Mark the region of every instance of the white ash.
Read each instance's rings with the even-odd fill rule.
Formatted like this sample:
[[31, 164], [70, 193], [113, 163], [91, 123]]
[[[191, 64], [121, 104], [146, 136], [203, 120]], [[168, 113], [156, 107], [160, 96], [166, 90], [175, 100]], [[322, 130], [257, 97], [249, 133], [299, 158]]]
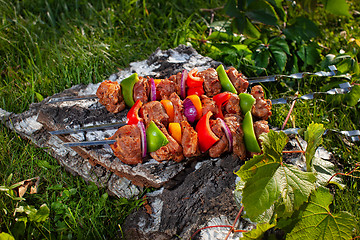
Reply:
[[142, 229], [145, 233], [154, 232], [158, 231], [160, 227], [161, 221], [161, 215], [163, 207], [163, 201], [157, 196], [160, 196], [163, 192], [164, 188], [163, 187], [158, 190], [147, 194], [148, 197], [152, 197], [156, 198], [152, 201], [151, 201], [150, 205], [152, 209], [152, 213], [151, 215], [153, 220], [150, 225], [146, 226], [145, 226], [144, 222], [139, 222], [138, 227], [139, 225], [139, 229]]
[[97, 100], [97, 99], [92, 100], [87, 99], [85, 100], [70, 101], [66, 101], [62, 102], [59, 104], [59, 108], [68, 107], [79, 106], [83, 108], [88, 108], [92, 106]]
[[163, 51], [159, 48], [158, 48], [155, 53], [154, 56], [159, 57], [167, 57], [165, 58], [169, 57], [169, 56], [166, 51]]
[[79, 96], [92, 95], [96, 94], [96, 92], [98, 88], [100, 85], [100, 83], [95, 83], [97, 84], [90, 83], [90, 85], [89, 83], [85, 89], [81, 89], [78, 94]]
[[150, 65], [150, 67], [147, 63], [147, 60], [142, 60], [144, 61], [141, 61], [130, 63], [130, 69], [134, 72], [135, 72], [140, 76], [155, 75], [155, 77], [157, 73], [153, 71], [160, 67], [160, 64], [155, 65], [155, 64]]
[[[204, 240], [225, 239], [230, 229], [231, 228], [217, 227], [215, 228], [209, 228], [201, 230], [200, 234], [201, 238], [199, 239]], [[221, 217], [216, 217], [209, 220], [205, 225], [205, 226], [228, 225], [233, 225], [233, 222], [229, 221], [229, 219], [225, 216], [219, 216]], [[235, 224], [235, 229], [240, 230], [246, 230], [248, 231], [250, 230], [254, 227], [250, 225], [249, 226], [245, 226], [242, 221], [238, 221], [236, 225]], [[244, 235], [240, 232], [234, 232], [236, 233], [231, 233], [229, 237], [227, 238], [230, 240], [237, 240], [243, 236]]]
[[122, 178], [114, 174], [113, 173], [108, 183], [108, 188], [110, 192], [114, 193], [117, 197], [130, 199], [131, 197], [139, 195], [143, 188], [139, 188], [132, 184], [128, 179], [124, 178]]
[[2, 121], [9, 118], [11, 114], [11, 113], [4, 110], [0, 108], [0, 120]]
[[28, 135], [30, 135], [39, 130], [44, 126], [41, 123], [37, 122], [37, 115], [33, 115], [32, 117], [26, 118], [19, 122], [16, 122], [14, 125], [15, 130], [19, 132], [22, 132]]
[[71, 153], [72, 156], [75, 156], [77, 153], [73, 150], [70, 148], [64, 147], [63, 145], [63, 141], [56, 136], [51, 135], [51, 136], [48, 141], [48, 145], [52, 146], [52, 148], [56, 155], [58, 155], [62, 157], [66, 157], [68, 153]]
[[183, 63], [188, 61], [190, 57], [190, 55], [184, 53], [180, 53], [171, 49], [172, 50], [168, 50], [172, 53], [170, 53], [170, 57], [168, 58], [168, 62], [171, 63]]

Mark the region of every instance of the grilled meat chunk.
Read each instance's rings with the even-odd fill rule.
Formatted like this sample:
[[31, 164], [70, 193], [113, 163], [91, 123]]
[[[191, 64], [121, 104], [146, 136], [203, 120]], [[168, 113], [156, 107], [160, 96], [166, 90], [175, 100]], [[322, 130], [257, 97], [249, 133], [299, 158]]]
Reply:
[[249, 83], [246, 79], [246, 78], [243, 74], [238, 72], [234, 67], [230, 67], [230, 68], [226, 70], [226, 72], [230, 80], [233, 84], [238, 94], [246, 92], [247, 89], [249, 85]]
[[198, 137], [197, 133], [191, 125], [186, 121], [182, 121], [180, 124], [182, 129], [182, 135], [181, 144], [183, 148], [183, 153], [185, 157], [189, 158], [200, 155], [200, 152], [198, 144]]
[[269, 131], [269, 126], [267, 121], [263, 120], [259, 120], [259, 121], [254, 122], [254, 124], [253, 124], [256, 137], [258, 140], [259, 144], [261, 144], [261, 140], [260, 142], [259, 137], [262, 133], [268, 133]]
[[183, 73], [179, 72], [175, 75], [173, 75], [168, 78], [171, 81], [175, 83], [176, 88], [176, 92], [179, 96], [181, 93], [181, 82], [182, 74]]
[[224, 115], [229, 114], [233, 114], [240, 115], [240, 100], [238, 95], [233, 93], [230, 93], [231, 95], [228, 101], [225, 105], [223, 112]]
[[160, 147], [159, 149], [154, 152], [150, 153], [151, 157], [158, 161], [159, 162], [173, 160], [177, 162], [181, 162], [184, 158], [183, 151], [183, 149], [179, 144], [168, 132], [165, 126], [155, 121], [160, 130], [164, 133], [169, 142], [164, 146]]
[[210, 157], [215, 158], [220, 157], [223, 153], [228, 151], [229, 150], [229, 146], [228, 141], [223, 129], [222, 129], [220, 120], [216, 119], [217, 120], [210, 120], [210, 123], [211, 129], [214, 133], [219, 139], [219, 141], [214, 144], [214, 145], [210, 147], [209, 152]]
[[96, 94], [98, 98], [100, 103], [105, 106], [108, 111], [113, 113], [117, 113], [125, 109], [125, 104], [121, 91], [121, 87], [119, 83], [108, 80], [106, 80], [102, 82], [97, 90]]
[[145, 126], [147, 126], [151, 121], [155, 121], [155, 120], [166, 126], [168, 125], [169, 121], [169, 117], [167, 114], [165, 109], [162, 104], [158, 101], [152, 101], [144, 104], [140, 109], [139, 113], [140, 117], [144, 119]]
[[143, 104], [148, 102], [150, 91], [150, 87], [149, 80], [150, 79], [139, 76], [139, 81], [135, 83], [133, 90], [133, 98], [135, 102], [140, 99]]
[[176, 83], [172, 81], [167, 79], [162, 79], [158, 85], [157, 85], [156, 89], [159, 94], [161, 100], [162, 99], [169, 99], [170, 95], [175, 92], [177, 93], [177, 87]]
[[200, 96], [200, 97], [202, 105], [202, 115], [204, 115], [209, 111], [211, 111], [215, 117], [216, 114], [217, 116], [218, 110], [218, 109], [215, 102], [212, 98], [207, 97], [206, 95], [204, 95]]
[[183, 121], [187, 121], [187, 119], [184, 114], [184, 110], [183, 103], [179, 96], [175, 93], [172, 93], [169, 98], [169, 99], [172, 103], [174, 108], [174, 122], [180, 123]]
[[263, 120], [267, 120], [272, 114], [271, 110], [272, 106], [271, 100], [267, 99], [264, 99], [264, 93], [263, 88], [259, 85], [255, 85], [251, 90], [251, 94], [256, 100], [256, 101], [251, 110], [252, 115], [256, 118], [259, 119]]
[[123, 163], [133, 165], [140, 163], [142, 163], [141, 135], [140, 130], [136, 125], [125, 125], [117, 130], [113, 136], [108, 139], [112, 140], [116, 140], [116, 142], [110, 145], [113, 151], [115, 156], [119, 158]]
[[232, 135], [233, 139], [233, 153], [238, 156], [243, 161], [246, 157], [246, 150], [244, 142], [244, 135], [240, 122], [241, 117], [238, 115], [236, 115], [229, 114], [225, 116], [224, 120], [228, 127]]
[[210, 97], [212, 97], [219, 93], [220, 93], [222, 88], [219, 80], [218, 77], [217, 71], [213, 68], [210, 68], [206, 70], [198, 73], [197, 76], [202, 78], [203, 80], [204, 78], [204, 83], [203, 83], [205, 94]]

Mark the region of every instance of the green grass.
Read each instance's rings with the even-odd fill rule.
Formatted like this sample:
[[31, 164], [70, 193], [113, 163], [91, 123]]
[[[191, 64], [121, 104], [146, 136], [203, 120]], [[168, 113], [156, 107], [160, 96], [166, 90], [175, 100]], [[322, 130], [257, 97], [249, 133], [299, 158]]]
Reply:
[[[36, 102], [79, 83], [100, 82], [111, 74], [129, 66], [130, 62], [146, 59], [157, 48], [167, 49], [190, 42], [203, 54], [211, 54], [207, 45], [199, 41], [207, 36], [207, 25], [210, 21], [210, 14], [199, 10], [203, 8], [211, 8], [222, 6], [223, 2], [196, 0], [190, 4], [185, 1], [112, 1], [108, 0], [92, 1], [77, 0], [73, 1], [33, 0], [16, 1], [0, 0], [0, 107], [8, 111], [17, 113], [26, 111], [31, 103]], [[58, 165], [57, 161], [42, 150], [34, 147], [30, 142], [21, 139], [14, 133], [0, 124], [0, 185], [4, 185], [8, 176], [13, 173], [12, 184], [36, 176], [41, 177], [38, 194], [24, 196], [27, 201], [18, 203], [0, 191], [0, 232], [10, 232], [20, 239], [82, 239], [120, 239], [121, 233], [119, 226], [130, 212], [140, 206], [142, 202], [141, 198], [128, 200], [108, 196], [104, 189], [100, 189], [93, 184], [88, 184], [82, 179], [71, 175]], [[293, 122], [298, 126], [305, 127], [312, 122], [323, 123], [326, 128], [345, 130], [359, 129], [359, 106], [349, 107], [341, 104], [335, 105], [323, 100], [297, 102], [293, 115]], [[359, 146], [355, 144], [349, 145], [343, 142], [341, 135], [329, 134], [324, 139], [325, 146], [343, 166], [343, 172], [350, 171], [359, 161]], [[359, 198], [360, 186], [358, 178], [344, 177], [347, 187], [343, 190], [335, 190], [335, 200], [332, 207], [334, 211], [346, 210], [355, 215], [360, 223]], [[357, 28], [352, 31], [351, 27], [356, 21], [351, 19], [341, 23], [330, 17], [323, 18], [327, 21], [323, 33], [331, 36], [332, 41], [324, 41], [330, 52], [339, 51], [341, 45], [346, 45], [347, 50], [351, 48], [339, 34], [340, 30], [346, 30], [352, 37], [360, 39], [360, 34]], [[311, 89], [315, 91], [330, 81], [319, 78], [312, 78], [304, 80], [264, 85], [270, 98], [278, 98], [285, 89], [287, 94], [292, 94], [299, 90], [303, 93]], [[50, 209], [50, 218], [44, 222], [27, 222], [26, 227], [15, 221], [13, 214], [16, 207], [27, 204], [39, 209], [44, 202]], [[273, 106], [273, 115], [269, 123], [274, 126], [281, 126], [287, 114], [289, 105]], [[224, 16], [217, 14], [215, 20], [223, 20]], [[355, 172], [353, 176], [360, 177], [359, 172]]]

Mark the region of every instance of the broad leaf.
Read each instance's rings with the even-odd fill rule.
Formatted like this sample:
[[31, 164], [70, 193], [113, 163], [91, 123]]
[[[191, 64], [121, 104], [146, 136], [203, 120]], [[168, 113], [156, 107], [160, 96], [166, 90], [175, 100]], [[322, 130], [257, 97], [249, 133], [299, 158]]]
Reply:
[[332, 203], [332, 196], [327, 188], [320, 187], [312, 194], [309, 202], [303, 213], [301, 219], [286, 237], [286, 239], [292, 240], [323, 239], [351, 239], [353, 230], [356, 226], [356, 219], [352, 215], [347, 212], [331, 213], [328, 206]]
[[30, 221], [38, 222], [42, 222], [47, 220], [49, 216], [50, 212], [50, 210], [47, 206], [46, 204], [42, 204], [38, 210], [37, 210], [35, 214], [29, 215]]
[[271, 4], [264, 0], [255, 0], [257, 1], [252, 1], [252, 2], [248, 7], [246, 13], [245, 13], [247, 17], [253, 20], [263, 23], [267, 25], [272, 25], [274, 26], [278, 24], [278, 17], [276, 12], [274, 8]]
[[250, 240], [263, 239], [264, 233], [268, 230], [276, 226], [276, 223], [272, 224], [266, 223], [260, 223], [262, 224], [257, 224], [256, 228], [250, 231], [243, 234], [243, 235], [244, 236], [239, 239], [246, 240]]
[[[313, 162], [313, 167], [316, 172], [316, 179], [317, 177], [316, 184], [319, 185], [326, 186], [328, 183], [337, 185], [340, 189], [343, 189], [345, 185], [342, 183], [342, 179], [340, 177], [336, 176], [335, 165], [329, 161], [323, 159], [319, 157], [314, 157]], [[329, 182], [330, 178], [332, 180]]]
[[15, 238], [11, 235], [7, 233], [3, 232], [1, 232], [0, 235], [0, 240], [15, 240]]
[[269, 40], [269, 42], [270, 46], [278, 48], [280, 50], [284, 51], [286, 54], [291, 55], [289, 48], [289, 46], [286, 40], [282, 38], [278, 37], [274, 38], [273, 38]]
[[326, 0], [325, 9], [327, 11], [333, 14], [337, 15], [346, 16], [350, 17], [351, 16], [349, 12], [349, 7], [346, 1], [347, 0]]
[[324, 133], [325, 129], [322, 124], [312, 123], [311, 123], [305, 132], [305, 141], [307, 142], [307, 146], [306, 150], [305, 155], [307, 170], [310, 173], [313, 169], [313, 160], [316, 150], [320, 144], [322, 144], [323, 141], [322, 136]]
[[257, 49], [253, 56], [254, 56], [255, 65], [258, 67], [262, 68], [266, 68], [269, 64], [270, 57], [270, 53], [268, 48], [264, 48], [260, 49]]
[[276, 46], [274, 46], [270, 45], [270, 50], [273, 57], [280, 72], [283, 72], [285, 69], [286, 64], [287, 60], [287, 56], [285, 52], [281, 49]]
[[284, 210], [285, 214], [290, 214], [301, 206], [302, 203], [306, 201], [308, 197], [315, 187], [314, 183], [316, 179], [313, 173], [302, 171], [295, 166], [286, 164], [282, 162], [282, 151], [286, 143], [287, 136], [282, 132], [278, 133], [271, 131], [267, 134], [262, 136], [263, 143], [263, 154], [252, 159], [242, 166], [237, 173], [245, 182], [245, 186], [243, 190], [243, 197], [242, 202], [247, 216], [252, 220], [256, 219], [275, 203], [280, 198], [285, 208]]
[[299, 42], [304, 41], [309, 41], [309, 40], [318, 36], [320, 32], [316, 24], [310, 20], [304, 17], [299, 17], [295, 19], [294, 23], [290, 24], [284, 29], [284, 33], [288, 39]]
[[351, 92], [346, 94], [345, 99], [347, 105], [350, 106], [354, 106], [359, 102], [360, 96], [360, 86], [358, 85], [354, 85], [352, 88]]
[[239, 17], [240, 12], [238, 8], [237, 7], [236, 0], [228, 0], [224, 7], [225, 11], [226, 14], [231, 17]]
[[320, 55], [317, 49], [317, 47], [315, 43], [308, 45], [302, 45], [297, 53], [301, 60], [307, 65], [313, 66], [317, 64], [320, 59]]

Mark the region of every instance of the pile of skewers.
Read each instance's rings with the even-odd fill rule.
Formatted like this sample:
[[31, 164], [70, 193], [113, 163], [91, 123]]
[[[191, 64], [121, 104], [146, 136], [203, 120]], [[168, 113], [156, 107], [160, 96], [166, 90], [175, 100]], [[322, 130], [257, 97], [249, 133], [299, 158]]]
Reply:
[[135, 73], [119, 82], [107, 80], [101, 83], [96, 93], [100, 103], [110, 112], [117, 113], [129, 107], [126, 125], [119, 128], [113, 136], [107, 139], [111, 142], [110, 146], [115, 154], [123, 163], [130, 164], [141, 163], [149, 155], [158, 162], [172, 160], [179, 162], [186, 158], [192, 158], [207, 154], [214, 159], [226, 153], [233, 153], [241, 159], [261, 152], [259, 139], [260, 133], [269, 132], [268, 119], [271, 115], [271, 101], [264, 98], [264, 92], [260, 84], [252, 87], [251, 92], [247, 93], [249, 83], [246, 78], [233, 67], [226, 69], [221, 64], [217, 69], [210, 68], [200, 72], [195, 68], [188, 72], [185, 70], [169, 77], [164, 79], [157, 79], [139, 76]]

